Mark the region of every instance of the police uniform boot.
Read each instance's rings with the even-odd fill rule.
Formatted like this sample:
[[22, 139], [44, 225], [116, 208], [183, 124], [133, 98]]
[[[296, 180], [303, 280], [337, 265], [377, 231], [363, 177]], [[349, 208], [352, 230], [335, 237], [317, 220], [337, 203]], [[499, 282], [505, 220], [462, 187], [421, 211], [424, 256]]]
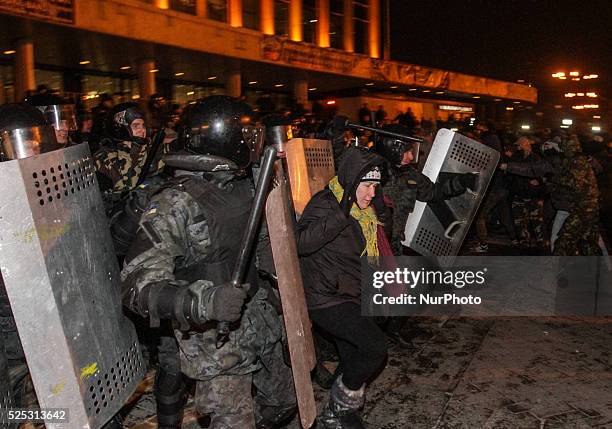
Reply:
[[317, 419], [323, 429], [364, 429], [366, 428], [359, 415], [359, 409], [363, 406], [365, 399], [365, 384], [358, 390], [350, 390], [342, 383], [342, 375], [336, 379], [331, 390], [329, 402], [325, 407], [322, 413]]
[[255, 409], [256, 429], [273, 429], [286, 426], [284, 425], [297, 413], [297, 407], [292, 405], [293, 406], [256, 406]]
[[157, 420], [159, 429], [180, 429], [184, 405], [187, 391], [187, 387], [182, 373], [174, 374], [160, 367], [157, 372], [155, 381], [154, 394], [156, 400]]

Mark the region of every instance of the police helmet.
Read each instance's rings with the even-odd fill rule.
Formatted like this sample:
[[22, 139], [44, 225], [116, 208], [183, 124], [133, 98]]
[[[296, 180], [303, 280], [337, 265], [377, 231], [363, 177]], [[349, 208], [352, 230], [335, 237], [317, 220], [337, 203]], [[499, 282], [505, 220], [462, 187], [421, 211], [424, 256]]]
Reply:
[[53, 94], [34, 94], [25, 100], [26, 103], [39, 109], [43, 114], [47, 122], [54, 127], [55, 131], [60, 131], [73, 132], [77, 130], [76, 112], [75, 105], [65, 99]]
[[138, 119], [145, 120], [145, 114], [136, 103], [130, 102], [125, 102], [117, 105], [111, 108], [106, 115], [105, 122], [105, 133], [110, 137], [116, 140], [121, 141], [129, 140], [139, 143], [141, 143], [145, 140], [141, 137], [134, 135], [131, 126], [132, 122]]
[[0, 157], [2, 161], [12, 159], [19, 159], [62, 148], [58, 145], [53, 128], [49, 125], [41, 111], [35, 107], [25, 103], [11, 103], [0, 106]]
[[208, 97], [200, 101], [186, 109], [181, 119], [181, 129], [179, 135], [180, 143], [185, 149], [198, 154], [219, 156], [230, 161], [239, 169], [244, 169], [259, 157], [263, 143], [263, 130], [254, 124], [254, 112], [249, 105], [233, 97], [216, 95]]
[[[420, 146], [418, 142], [409, 141], [378, 134], [375, 139], [375, 152], [377, 153], [387, 160], [391, 165], [396, 166], [401, 165], [404, 158], [404, 154], [407, 152], [412, 152], [412, 163], [418, 162], [419, 147]], [[397, 124], [391, 124], [383, 127], [383, 130], [404, 135], [409, 136], [410, 131], [407, 127]]]

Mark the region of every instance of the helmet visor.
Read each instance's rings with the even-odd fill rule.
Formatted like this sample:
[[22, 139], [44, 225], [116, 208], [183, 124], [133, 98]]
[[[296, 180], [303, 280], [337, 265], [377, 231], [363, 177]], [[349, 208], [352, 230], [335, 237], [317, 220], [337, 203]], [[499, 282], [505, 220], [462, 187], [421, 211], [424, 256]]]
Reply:
[[263, 150], [264, 144], [265, 130], [263, 126], [247, 125], [242, 126], [242, 132], [243, 140], [250, 149], [250, 159], [251, 163], [258, 163], [261, 157]]
[[65, 131], [69, 132], [78, 130], [74, 105], [68, 104], [62, 104], [60, 105], [52, 105], [44, 107], [43, 113], [47, 122], [51, 125], [58, 131]]

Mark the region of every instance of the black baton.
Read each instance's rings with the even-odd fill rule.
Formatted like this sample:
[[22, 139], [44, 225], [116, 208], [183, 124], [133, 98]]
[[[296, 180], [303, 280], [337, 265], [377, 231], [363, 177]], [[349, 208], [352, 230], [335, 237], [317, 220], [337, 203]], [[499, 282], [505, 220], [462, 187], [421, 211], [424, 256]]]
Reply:
[[137, 182], [135, 188], [144, 182], [149, 171], [151, 166], [155, 159], [158, 151], [165, 138], [166, 133], [165, 133], [164, 129], [161, 129], [153, 136], [151, 146], [148, 152], [147, 157], [143, 166]]
[[[274, 163], [276, 159], [276, 149], [272, 146], [267, 146], [264, 151], [260, 172], [254, 198], [247, 225], [242, 237], [242, 244], [235, 265], [231, 281], [227, 287], [236, 287], [241, 283], [246, 272], [251, 253], [267, 198], [269, 186], [274, 173]], [[217, 329], [216, 347], [220, 348], [229, 340], [230, 322], [218, 322]]]

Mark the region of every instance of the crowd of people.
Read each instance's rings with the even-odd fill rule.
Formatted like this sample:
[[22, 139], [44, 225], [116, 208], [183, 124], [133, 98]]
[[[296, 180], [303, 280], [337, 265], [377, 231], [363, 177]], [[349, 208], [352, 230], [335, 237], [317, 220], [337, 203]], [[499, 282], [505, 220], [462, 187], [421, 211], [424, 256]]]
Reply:
[[[288, 109], [277, 109], [263, 96], [254, 109], [242, 100], [216, 95], [187, 106], [169, 105], [163, 96], [154, 95], [144, 108], [133, 102], [115, 104], [105, 95], [91, 112], [78, 112], [59, 96], [39, 91], [26, 102], [43, 112], [55, 130], [58, 144], [89, 143], [120, 264], [123, 305], [155, 330], [158, 366], [155, 388], [159, 428], [179, 428], [190, 380], [196, 381], [195, 402], [198, 412], [211, 416], [211, 428], [278, 428], [297, 412], [291, 370], [283, 356], [283, 327], [274, 286], [258, 277], [258, 271], [274, 271], [263, 235], [258, 245], [258, 257], [249, 265], [244, 282], [236, 287], [229, 284], [253, 198], [254, 184], [250, 171], [261, 135], [261, 123], [292, 123], [296, 136], [331, 139], [337, 172], [326, 187], [311, 199], [297, 223], [296, 236], [309, 314], [316, 330], [335, 345], [340, 366], [325, 384], [331, 395], [318, 420], [323, 428], [365, 428], [358, 411], [364, 404], [366, 386], [384, 365], [387, 351], [386, 336], [401, 344], [410, 342], [401, 335], [404, 319], [392, 319], [384, 326], [360, 314], [362, 263], [383, 256], [412, 254], [403, 244], [404, 226], [417, 200], [427, 202], [446, 200], [476, 187], [477, 174], [456, 174], [434, 183], [422, 173], [438, 124], [417, 120], [409, 109], [390, 120], [382, 106], [372, 113], [365, 104], [358, 112], [358, 123], [421, 138], [421, 145], [347, 127], [345, 119], [314, 105], [312, 113], [296, 105]], [[481, 122], [458, 131], [500, 152], [501, 159], [475, 222], [471, 249], [465, 252], [487, 252], [492, 229], [507, 234], [508, 243], [524, 254], [597, 255], [603, 252], [611, 233], [612, 145], [595, 136], [580, 136], [561, 130], [522, 135], [496, 132], [492, 124]], [[217, 347], [214, 322], [233, 323], [229, 341], [222, 347]], [[170, 166], [164, 155], [176, 154]]]

